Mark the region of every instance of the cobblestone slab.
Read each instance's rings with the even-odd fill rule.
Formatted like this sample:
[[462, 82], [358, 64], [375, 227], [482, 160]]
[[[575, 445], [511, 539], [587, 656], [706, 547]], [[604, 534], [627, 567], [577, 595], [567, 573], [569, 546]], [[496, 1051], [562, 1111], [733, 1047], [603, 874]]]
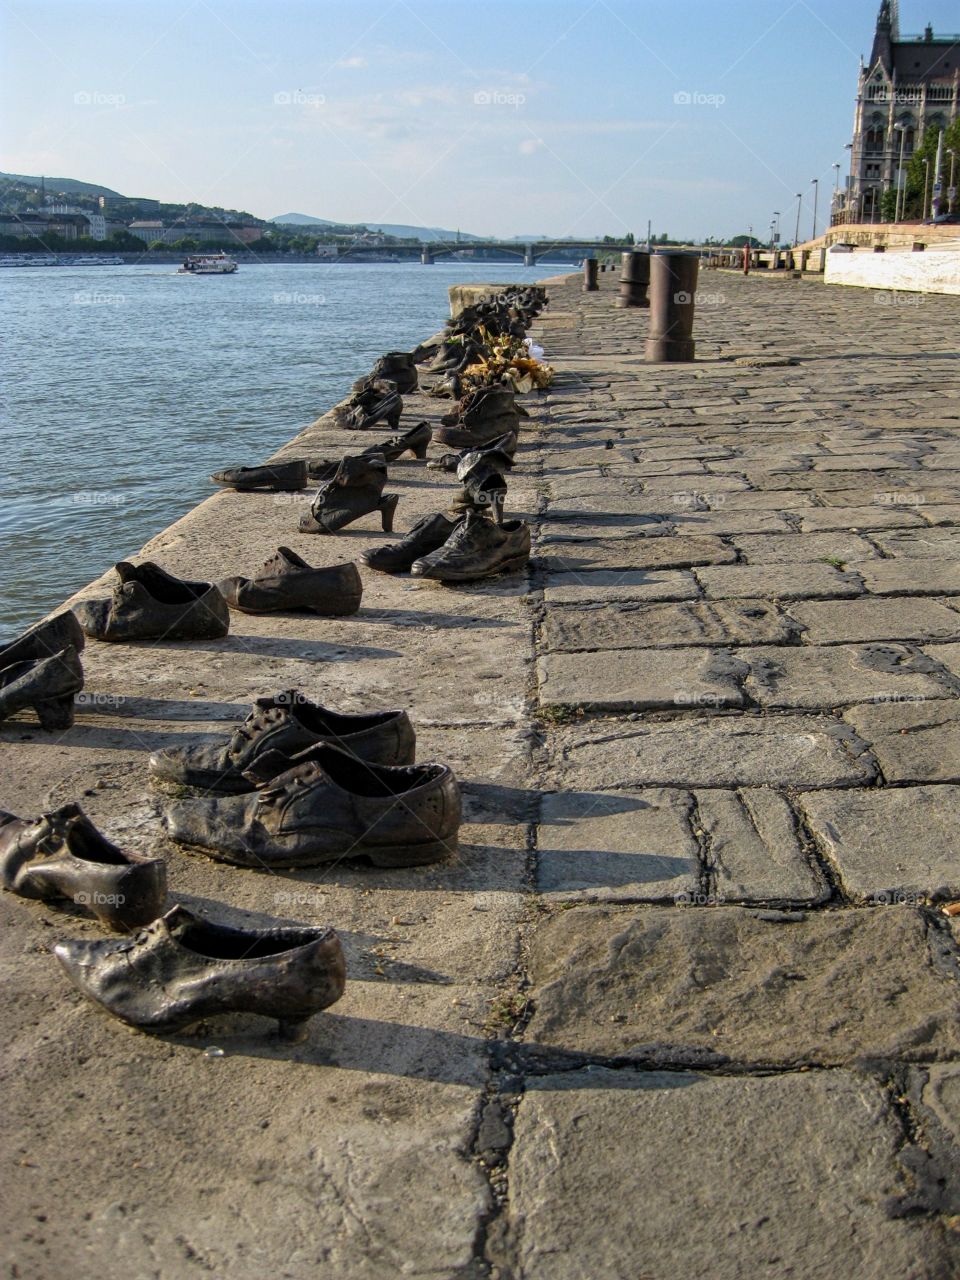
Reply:
[[830, 708], [866, 701], [894, 701], [913, 698], [942, 698], [955, 696], [949, 686], [927, 673], [932, 664], [902, 644], [871, 644], [737, 650], [739, 658], [749, 664], [750, 670], [744, 687], [747, 693], [765, 708]]
[[708, 597], [716, 599], [747, 597], [782, 601], [809, 598], [849, 598], [862, 593], [860, 576], [826, 563], [773, 564], [697, 567], [696, 576]]
[[[528, 1086], [517, 1116], [511, 1162], [509, 1260], [525, 1280], [725, 1280], [790, 1274], [791, 1280], [821, 1280], [824, 1276], [909, 1280], [947, 1280], [955, 1252], [929, 1218], [896, 1216], [889, 1207], [912, 1196], [916, 1185], [902, 1154], [904, 1133], [885, 1092], [872, 1080], [847, 1071], [819, 1071], [768, 1078], [709, 1077], [688, 1072], [635, 1072], [592, 1069], [541, 1078]], [[679, 1206], [689, 1206], [693, 1215], [678, 1223]]]
[[638, 1058], [680, 1065], [694, 1062], [698, 1054], [714, 1060], [785, 1068], [802, 1064], [845, 1065], [870, 1055], [916, 1061], [950, 1060], [960, 1054], [960, 987], [948, 934], [930, 926], [922, 911], [905, 905], [823, 912], [767, 913], [727, 905], [678, 907], [578, 907], [554, 916], [536, 930], [528, 944], [535, 1011], [526, 1032], [529, 1040], [605, 1057]]
[[564, 727], [553, 731], [554, 779], [567, 788], [602, 788], [673, 784], [694, 787], [785, 787], [812, 788], [869, 785], [878, 774], [865, 742], [846, 725], [830, 717], [725, 715], [712, 717], [692, 716], [669, 721], [624, 725], [617, 721], [599, 721], [592, 725]]
[[940, 560], [935, 557], [930, 560], [907, 559], [854, 561], [846, 565], [846, 569], [860, 578], [868, 592], [881, 595], [941, 595], [960, 594], [960, 562], [953, 560]]
[[737, 558], [735, 550], [716, 537], [645, 537], [627, 532], [624, 537], [611, 538], [606, 530], [595, 535], [566, 532], [559, 526], [537, 542], [536, 555], [552, 571], [567, 572], [582, 569], [619, 570], [673, 568], [686, 568], [698, 565], [731, 563]]
[[929, 701], [856, 706], [845, 711], [844, 717], [870, 745], [887, 781], [892, 783], [960, 781], [960, 703], [954, 701], [933, 700]]
[[[662, 604], [612, 604], [587, 610], [564, 609], [549, 612], [544, 625], [544, 643], [551, 650], [586, 650], [691, 645], [729, 645], [767, 643], [786, 644], [798, 639], [798, 629], [773, 605], [759, 602], [737, 602]], [[960, 631], [959, 613], [954, 616], [956, 633]]]
[[716, 789], [697, 793], [698, 818], [706, 839], [708, 865], [710, 870], [709, 892], [719, 901], [757, 902], [762, 901], [813, 904], [827, 900], [831, 895], [823, 876], [804, 854], [798, 837], [793, 813], [783, 796], [772, 790], [754, 787], [740, 792]]
[[790, 605], [790, 615], [805, 628], [804, 641], [814, 644], [836, 644], [862, 641], [911, 639], [919, 641], [960, 638], [960, 613], [932, 600], [922, 599], [862, 599], [839, 602], [808, 601]]
[[810, 533], [776, 537], [734, 537], [734, 544], [749, 564], [798, 564], [821, 563], [841, 568], [847, 561], [868, 559], [877, 554], [875, 548], [865, 539], [853, 533], [839, 531], [835, 533]]
[[601, 601], [663, 601], [696, 599], [700, 594], [700, 587], [690, 572], [635, 570], [610, 571], [598, 570], [579, 573], [554, 572], [550, 574], [544, 587], [544, 601], [546, 605], [577, 604], [589, 604]]
[[540, 816], [537, 868], [538, 891], [550, 897], [660, 901], [697, 892], [700, 872], [697, 841], [691, 829], [692, 796], [680, 790], [648, 790], [636, 792], [599, 793], [568, 791], [543, 797]]
[[807, 792], [798, 800], [812, 831], [837, 868], [845, 890], [858, 901], [883, 902], [904, 897], [908, 900], [935, 895], [960, 897], [960, 859], [957, 852], [957, 832], [960, 819], [960, 786], [936, 785], [839, 792]]
[[707, 649], [605, 651], [602, 656], [589, 653], [548, 653], [538, 660], [541, 705], [617, 710], [657, 709], [697, 705], [741, 707], [745, 701], [740, 682], [748, 669], [728, 653]]

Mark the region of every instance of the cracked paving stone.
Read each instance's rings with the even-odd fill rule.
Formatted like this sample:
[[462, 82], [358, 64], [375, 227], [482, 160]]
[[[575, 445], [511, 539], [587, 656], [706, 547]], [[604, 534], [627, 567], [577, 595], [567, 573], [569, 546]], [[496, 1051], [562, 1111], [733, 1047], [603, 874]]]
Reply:
[[874, 540], [889, 556], [913, 559], [941, 559], [956, 560], [960, 559], [960, 529], [944, 528], [921, 529], [892, 533], [877, 533]]
[[697, 843], [689, 824], [694, 802], [688, 792], [673, 789], [599, 793], [568, 791], [543, 796], [538, 834], [537, 891], [550, 898], [582, 897], [592, 900], [637, 900], [660, 901], [697, 891], [700, 868]]
[[707, 649], [608, 650], [592, 653], [550, 653], [538, 659], [541, 706], [574, 706], [596, 709], [622, 710], [660, 709], [682, 706], [742, 706], [745, 698], [739, 683], [747, 671], [746, 665], [727, 653]]
[[740, 791], [716, 789], [697, 793], [698, 816], [708, 842], [708, 863], [712, 874], [711, 891], [718, 901], [777, 901], [807, 904], [822, 902], [830, 897], [830, 891], [821, 874], [809, 864], [800, 847], [793, 814], [785, 798], [777, 792], [762, 787]]
[[576, 727], [555, 730], [560, 755], [553, 775], [562, 785], [583, 788], [637, 787], [646, 785], [791, 787], [808, 788], [865, 785], [873, 781], [878, 770], [863, 741], [847, 726], [829, 717], [729, 715], [682, 719], [627, 727], [602, 721], [587, 729]]
[[885, 902], [898, 896], [910, 898], [931, 896], [960, 897], [960, 859], [957, 855], [957, 833], [960, 822], [960, 787], [945, 784], [879, 789], [805, 792], [798, 800], [812, 832], [838, 870], [844, 888], [855, 900]]
[[[789, 1275], [790, 1280], [857, 1277], [869, 1280], [947, 1280], [960, 1264], [956, 1243], [930, 1217], [893, 1217], [887, 1207], [911, 1195], [915, 1181], [899, 1158], [904, 1142], [901, 1125], [877, 1081], [850, 1071], [815, 1071], [770, 1077], [733, 1078], [685, 1072], [635, 1072], [590, 1068], [529, 1080], [515, 1124], [509, 1197], [510, 1239], [520, 1275], [541, 1280], [749, 1280]], [[696, 1220], [677, 1216], [686, 1205]]]
[[765, 708], [830, 708], [866, 701], [894, 701], [907, 699], [944, 698], [955, 696], [947, 685], [927, 673], [934, 663], [902, 645], [877, 644], [740, 649], [737, 655], [751, 667], [745, 683], [746, 692]]
[[[543, 633], [547, 647], [556, 651], [636, 648], [691, 645], [786, 644], [798, 638], [799, 629], [773, 605], [758, 601], [744, 602], [619, 605], [611, 604], [587, 610], [566, 609], [548, 612]], [[959, 613], [953, 616], [960, 632]]]
[[891, 783], [960, 781], [960, 702], [938, 700], [927, 702], [868, 704], [849, 708], [843, 716], [870, 745], [887, 781]]
[[952, 1060], [960, 1051], [960, 989], [955, 955], [947, 933], [930, 925], [921, 910], [903, 905], [824, 912], [773, 913], [775, 920], [741, 906], [670, 906], [666, 907], [577, 906], [546, 919], [528, 941], [534, 1011], [525, 1041], [603, 1057], [638, 1058], [661, 1065], [727, 1061], [787, 1068], [803, 1064], [846, 1065], [868, 1056], [924, 1061]]

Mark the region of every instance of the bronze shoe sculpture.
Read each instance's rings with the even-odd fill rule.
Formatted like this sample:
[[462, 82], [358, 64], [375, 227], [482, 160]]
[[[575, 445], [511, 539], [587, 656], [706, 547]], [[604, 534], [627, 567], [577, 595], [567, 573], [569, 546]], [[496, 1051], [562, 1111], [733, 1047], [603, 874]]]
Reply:
[[77, 650], [71, 645], [50, 656], [13, 662], [0, 668], [0, 721], [25, 709], [32, 709], [36, 714], [42, 728], [51, 731], [69, 729], [74, 721], [74, 696], [82, 690], [84, 681], [81, 661]]
[[395, 384], [397, 390], [402, 396], [416, 391], [418, 386], [418, 374], [413, 352], [389, 352], [376, 361], [371, 374], [373, 378], [387, 379]]
[[348, 858], [367, 857], [377, 867], [401, 868], [436, 862], [456, 852], [461, 813], [460, 789], [450, 768], [440, 763], [401, 768], [371, 765], [326, 744], [318, 744], [286, 762], [291, 766], [252, 795], [185, 801], [169, 806], [163, 817], [173, 840], [203, 849], [213, 858], [240, 866], [266, 868], [313, 866]]
[[427, 516], [416, 522], [400, 542], [384, 545], [361, 553], [361, 561], [375, 571], [393, 574], [408, 572], [415, 561], [442, 546], [456, 527], [459, 517], [441, 513], [431, 516]]
[[392, 463], [408, 451], [418, 459], [425, 459], [432, 436], [432, 431], [427, 421], [422, 421], [405, 433], [385, 440], [365, 452], [380, 452], [388, 463]]
[[84, 649], [85, 637], [75, 616], [69, 609], [30, 628], [14, 641], [0, 648], [0, 669], [19, 662], [50, 657], [67, 648], [72, 648], [79, 653]]
[[476, 511], [469, 511], [441, 548], [418, 560], [411, 567], [411, 575], [446, 582], [472, 581], [522, 569], [529, 561], [531, 541], [529, 526], [519, 519], [498, 524]]
[[380, 513], [383, 530], [390, 533], [399, 498], [397, 494], [384, 495], [383, 490], [387, 477], [386, 464], [382, 454], [346, 456], [341, 462], [334, 477], [319, 488], [311, 504], [310, 512], [301, 518], [299, 525], [301, 533], [332, 534], [366, 515], [375, 511]]
[[104, 837], [77, 804], [67, 804], [36, 819], [23, 819], [0, 810], [0, 881], [5, 889], [27, 898], [49, 900], [65, 899], [86, 907], [107, 928], [126, 931], [156, 919], [166, 899], [166, 868], [163, 860], [124, 852]]
[[243, 492], [254, 491], [276, 492], [299, 491], [307, 486], [307, 467], [304, 459], [296, 459], [251, 467], [240, 466], [227, 468], [213, 473], [210, 478], [212, 482]]
[[282, 547], [256, 571], [253, 577], [234, 576], [218, 582], [218, 588], [230, 608], [250, 614], [263, 614], [293, 610], [306, 610], [328, 617], [349, 615], [358, 612], [362, 596], [362, 582], [355, 564], [351, 562], [328, 567], [313, 567], [289, 548]]
[[138, 566], [128, 562], [121, 562], [114, 566], [118, 579], [111, 599], [84, 601], [76, 605], [74, 610], [85, 633], [98, 640], [116, 642], [150, 639], [181, 640], [219, 638], [229, 634], [229, 609], [219, 590], [212, 583], [180, 580], [149, 561]]
[[505, 434], [518, 432], [521, 413], [512, 390], [499, 386], [484, 386], [470, 393], [461, 400], [455, 412], [443, 417], [441, 426], [434, 436], [436, 442], [462, 449], [476, 449], [484, 447]]
[[[276, 764], [318, 743], [327, 742], [369, 763], [402, 766], [415, 762], [416, 735], [406, 711], [393, 710], [367, 713], [341, 713], [312, 702], [294, 689], [271, 697], [259, 699], [248, 716], [226, 740], [158, 751], [150, 757], [149, 770], [154, 779], [231, 795], [252, 791], [257, 783], [246, 774], [256, 769], [260, 759], [268, 755]], [[276, 767], [265, 773], [268, 778], [284, 770]]]
[[346, 972], [341, 943], [332, 928], [307, 926], [267, 929], [239, 929], [207, 921], [178, 905], [130, 938], [94, 941], [70, 940], [55, 945], [54, 952], [72, 982], [82, 994], [128, 1025], [156, 1034], [171, 1034], [212, 1015], [240, 1012], [261, 1014], [278, 1020], [280, 1038], [297, 1043], [306, 1038], [306, 1023], [314, 1014], [338, 1001], [344, 990]]

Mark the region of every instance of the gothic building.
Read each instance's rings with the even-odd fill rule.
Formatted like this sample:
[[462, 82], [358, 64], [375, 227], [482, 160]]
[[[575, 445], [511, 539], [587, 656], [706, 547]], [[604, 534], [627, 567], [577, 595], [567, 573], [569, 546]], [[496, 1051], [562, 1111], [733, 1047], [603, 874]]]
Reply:
[[844, 220], [866, 222], [879, 220], [880, 197], [886, 190], [897, 187], [901, 155], [904, 169], [926, 128], [945, 128], [956, 119], [960, 108], [960, 36], [936, 36], [929, 25], [921, 36], [900, 36], [898, 0], [881, 0], [871, 55], [866, 65], [861, 58], [851, 154], [851, 167]]

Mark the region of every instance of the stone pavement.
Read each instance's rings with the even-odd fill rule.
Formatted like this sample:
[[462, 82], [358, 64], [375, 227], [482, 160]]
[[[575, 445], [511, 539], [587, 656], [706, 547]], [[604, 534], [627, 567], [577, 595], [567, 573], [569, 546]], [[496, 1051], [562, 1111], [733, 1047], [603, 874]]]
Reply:
[[[241, 1018], [161, 1040], [126, 1032], [73, 994], [47, 952], [59, 935], [98, 933], [86, 919], [2, 895], [2, 960], [8, 1032], [4, 1085], [5, 1274], [21, 1277], [440, 1277], [501, 1280], [729, 1280], [767, 1276], [948, 1280], [960, 1271], [960, 979], [957, 927], [938, 906], [960, 896], [957, 824], [960, 777], [960, 365], [955, 348], [960, 300], [933, 297], [916, 306], [805, 282], [702, 276], [695, 365], [644, 366], [645, 313], [613, 310], [610, 274], [597, 295], [557, 282], [537, 330], [559, 375], [549, 393], [527, 397], [531, 410], [507, 504], [537, 528], [531, 574], [458, 589], [365, 573], [362, 613], [344, 620], [238, 617], [225, 641], [86, 649], [87, 685], [75, 728], [52, 743], [23, 720], [0, 727], [0, 806], [27, 813], [75, 797], [114, 839], [168, 856], [172, 894], [192, 907], [239, 922], [332, 921], [348, 953], [348, 992], [293, 1049], [272, 1039], [264, 1022]], [[463, 780], [467, 808], [459, 857], [447, 865], [392, 872], [348, 863], [275, 876], [221, 866], [164, 842], [157, 817], [165, 797], [146, 782], [147, 750], [228, 728], [254, 696], [293, 686], [343, 709], [407, 706], [418, 728], [419, 758], [447, 759]], [[283, 541], [317, 563], [335, 563], [384, 538], [366, 520], [336, 538], [305, 538], [295, 527], [306, 497], [219, 494], [143, 548], [173, 572], [214, 577], [255, 566]], [[451, 481], [409, 460], [390, 468], [400, 529], [445, 503]], [[282, 452], [291, 456], [368, 443], [321, 420]], [[413, 399], [409, 414], [438, 419], [446, 404]]]

